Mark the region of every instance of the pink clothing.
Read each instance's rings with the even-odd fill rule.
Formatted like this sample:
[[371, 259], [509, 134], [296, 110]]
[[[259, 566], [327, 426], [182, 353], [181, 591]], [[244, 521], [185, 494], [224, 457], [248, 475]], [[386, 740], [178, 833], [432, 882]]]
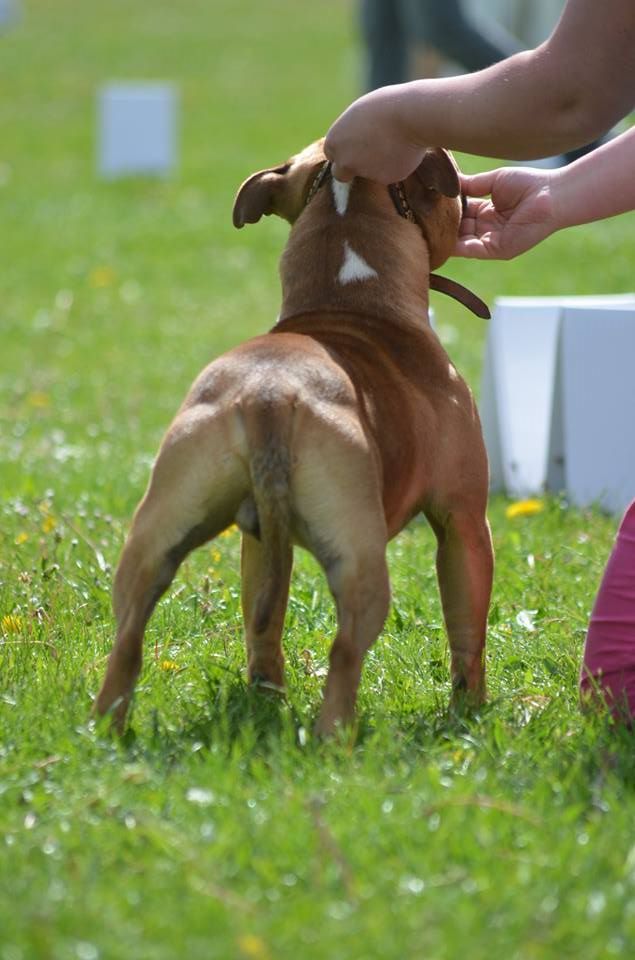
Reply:
[[594, 692], [600, 693], [614, 714], [635, 718], [635, 500], [627, 509], [620, 525], [612, 552], [609, 558], [595, 602], [587, 635], [580, 681], [580, 689], [584, 699]]

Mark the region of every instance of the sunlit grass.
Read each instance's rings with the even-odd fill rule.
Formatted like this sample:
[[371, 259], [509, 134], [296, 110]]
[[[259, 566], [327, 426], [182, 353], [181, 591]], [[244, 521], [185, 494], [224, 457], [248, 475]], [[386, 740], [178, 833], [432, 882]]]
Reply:
[[[237, 234], [231, 226], [231, 204], [237, 185], [254, 170], [279, 161], [321, 133], [357, 90], [358, 73], [352, 4], [191, 0], [186, 4], [32, 0], [20, 25], [0, 38], [1, 379], [0, 383], [0, 960], [169, 960], [173, 958], [427, 958], [431, 960], [631, 957], [635, 940], [634, 768], [631, 734], [579, 714], [576, 681], [588, 615], [617, 521], [549, 497], [535, 506], [493, 498], [490, 511], [497, 561], [488, 646], [489, 703], [479, 715], [465, 722], [448, 719], [448, 657], [434, 572], [434, 538], [416, 521], [389, 548], [394, 601], [382, 636], [366, 660], [357, 728], [336, 744], [318, 745], [312, 737], [334, 627], [334, 611], [323, 576], [310, 556], [297, 554], [286, 631], [288, 698], [264, 697], [246, 688], [240, 616], [239, 535], [235, 529], [190, 557], [152, 619], [129, 734], [120, 744], [92, 725], [88, 716], [112, 640], [112, 571], [162, 433], [199, 368], [225, 348], [270, 326], [278, 311], [277, 261], [287, 228], [271, 220]], [[174, 79], [183, 105], [181, 164], [172, 181], [101, 183], [94, 176], [94, 113], [96, 90], [108, 78]], [[556, 236], [528, 256], [508, 264], [450, 263], [443, 269], [490, 301], [497, 295], [618, 292], [632, 289], [633, 216]], [[485, 327], [460, 307], [435, 295], [438, 328], [453, 358], [477, 391]], [[487, 163], [464, 158], [467, 170]]]

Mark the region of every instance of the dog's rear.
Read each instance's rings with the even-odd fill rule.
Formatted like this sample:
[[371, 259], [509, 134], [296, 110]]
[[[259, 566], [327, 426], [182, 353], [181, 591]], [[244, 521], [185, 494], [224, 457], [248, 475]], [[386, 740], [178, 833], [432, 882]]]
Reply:
[[250, 680], [283, 686], [283, 656], [280, 642], [288, 596], [294, 542], [308, 548], [322, 565], [337, 605], [338, 626], [318, 729], [327, 733], [352, 717], [364, 654], [381, 629], [390, 604], [385, 544], [418, 509], [426, 513], [439, 539], [437, 567], [452, 653], [453, 688], [478, 703], [484, 692], [483, 651], [492, 569], [491, 545], [485, 515], [487, 468], [478, 419], [471, 397], [427, 324], [428, 265], [441, 263], [452, 250], [460, 216], [456, 170], [447, 156], [435, 150], [402, 195], [413, 206], [413, 222], [403, 223], [385, 189], [362, 181], [354, 188], [321, 190], [325, 160], [318, 143], [285, 165], [255, 174], [241, 187], [234, 210], [237, 226], [275, 212], [295, 224], [282, 263], [283, 315], [271, 334], [247, 342], [214, 362], [197, 379], [163, 442], [146, 495], [138, 509], [116, 574], [114, 600], [118, 634], [96, 706], [99, 714], [110, 710], [121, 726], [141, 663], [141, 646], [147, 618], [186, 554], [236, 521], [242, 530], [242, 600]]

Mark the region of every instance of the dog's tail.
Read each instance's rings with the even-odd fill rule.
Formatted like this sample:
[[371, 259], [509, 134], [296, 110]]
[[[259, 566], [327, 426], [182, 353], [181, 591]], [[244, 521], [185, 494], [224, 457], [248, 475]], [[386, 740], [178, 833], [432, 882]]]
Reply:
[[252, 496], [245, 499], [237, 510], [236, 523], [242, 531], [260, 540], [264, 554], [265, 577], [256, 600], [253, 618], [253, 628], [257, 633], [264, 632], [269, 625], [277, 596], [287, 589], [286, 578], [291, 540], [290, 529], [291, 508], [290, 501], [290, 440], [292, 424], [292, 409], [272, 406], [243, 410], [249, 450], [249, 462], [252, 490]]

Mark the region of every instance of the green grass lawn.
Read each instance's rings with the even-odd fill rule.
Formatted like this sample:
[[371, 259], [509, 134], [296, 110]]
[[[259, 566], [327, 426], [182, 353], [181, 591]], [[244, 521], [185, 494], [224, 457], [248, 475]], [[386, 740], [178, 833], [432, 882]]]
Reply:
[[[287, 623], [288, 700], [282, 703], [246, 689], [239, 608], [238, 536], [232, 532], [190, 557], [151, 623], [131, 727], [124, 743], [114, 742], [88, 720], [114, 632], [109, 600], [112, 572], [159, 439], [197, 371], [217, 353], [272, 324], [278, 309], [277, 261], [287, 229], [273, 220], [237, 234], [230, 224], [235, 188], [253, 170], [278, 162], [319, 135], [359, 89], [361, 71], [351, 3], [334, 0], [189, 0], [185, 2], [31, 0], [18, 27], [0, 36], [0, 960], [154, 960], [228, 958], [499, 960], [631, 958], [635, 950], [635, 768], [632, 736], [578, 713], [577, 675], [587, 619], [617, 520], [549, 498], [537, 515], [509, 519], [503, 498], [492, 499], [490, 515], [498, 560], [488, 645], [489, 704], [468, 723], [447, 720], [448, 658], [434, 576], [432, 536], [416, 522], [389, 547], [394, 599], [383, 635], [368, 657], [360, 695], [358, 729], [338, 744], [317, 745], [309, 734], [318, 705], [335, 619], [324, 580], [312, 559], [298, 554]], [[512, 264], [451, 263], [444, 270], [490, 301], [497, 295], [619, 292], [633, 289], [633, 215], [557, 236]], [[180, 170], [172, 181], [99, 182], [94, 173], [96, 90], [110, 79], [172, 79], [179, 85], [182, 109]], [[435, 298], [439, 329], [455, 362], [478, 391], [485, 325], [446, 299]], [[486, 165], [463, 157], [465, 170]]]

